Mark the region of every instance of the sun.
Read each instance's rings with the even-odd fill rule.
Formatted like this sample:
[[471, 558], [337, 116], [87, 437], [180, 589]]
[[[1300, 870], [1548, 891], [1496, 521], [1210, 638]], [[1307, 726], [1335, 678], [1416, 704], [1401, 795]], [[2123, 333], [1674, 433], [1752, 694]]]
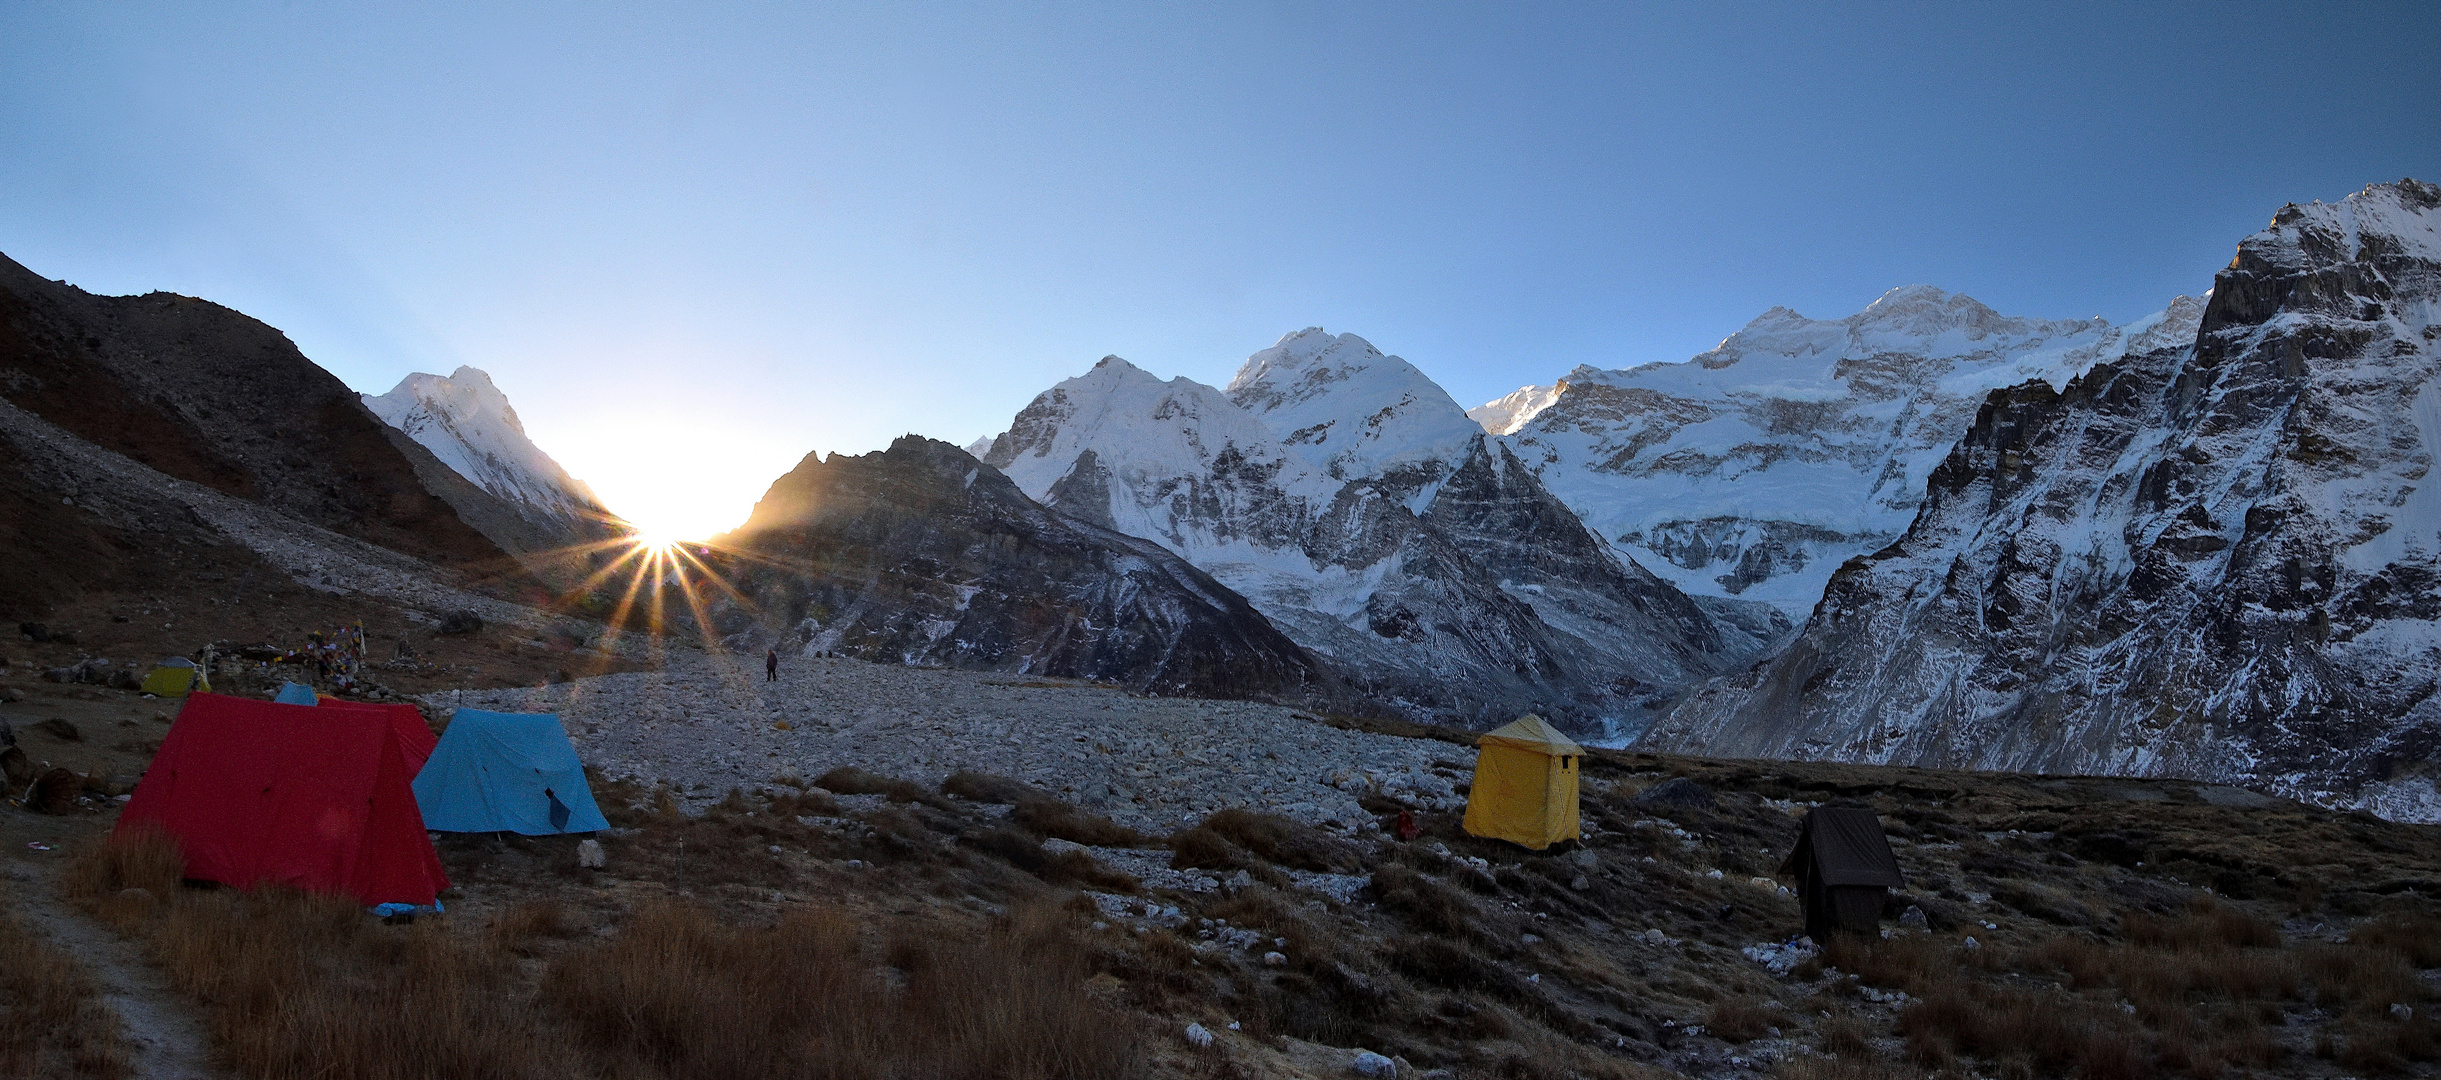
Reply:
[[674, 534], [663, 531], [640, 529], [630, 537], [630, 541], [637, 549], [650, 556], [667, 557], [683, 540]]

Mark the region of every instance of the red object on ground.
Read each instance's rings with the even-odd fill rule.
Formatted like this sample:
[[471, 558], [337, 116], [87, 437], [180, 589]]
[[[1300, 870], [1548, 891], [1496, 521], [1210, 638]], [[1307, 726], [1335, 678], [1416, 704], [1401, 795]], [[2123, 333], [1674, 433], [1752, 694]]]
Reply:
[[327, 696], [320, 696], [318, 707], [355, 709], [375, 712], [385, 717], [401, 737], [401, 748], [406, 756], [407, 771], [410, 782], [421, 770], [438, 741], [418, 709], [412, 704], [359, 702]]
[[189, 695], [160, 750], [123, 811], [116, 832], [158, 827], [179, 841], [186, 857], [185, 876], [244, 888], [269, 883], [348, 895], [365, 905], [393, 902], [429, 905], [449, 883], [423, 825], [411, 788], [407, 739], [395, 715], [369, 709], [290, 705], [200, 693]]
[[1420, 834], [1420, 830], [1416, 824], [1410, 811], [1402, 809], [1398, 814], [1395, 829], [1396, 834], [1401, 841], [1410, 841], [1416, 839]]

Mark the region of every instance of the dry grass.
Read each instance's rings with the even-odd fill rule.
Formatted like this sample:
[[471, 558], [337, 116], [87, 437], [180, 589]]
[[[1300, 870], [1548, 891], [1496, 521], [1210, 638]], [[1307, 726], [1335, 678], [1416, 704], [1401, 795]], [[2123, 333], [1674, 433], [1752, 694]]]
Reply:
[[692, 905], [658, 902], [638, 910], [616, 941], [595, 952], [565, 956], [544, 981], [544, 1000], [594, 1052], [650, 1069], [647, 1075], [836, 1078], [914, 1076], [1044, 1078], [1128, 1076], [1138, 1057], [1132, 1035], [1104, 1015], [1080, 987], [1084, 976], [1072, 949], [1061, 947], [1060, 918], [1022, 915], [994, 934], [975, 939], [903, 926], [891, 936], [887, 956], [903, 987], [877, 979], [859, 949], [857, 924], [839, 913], [820, 910], [793, 913], [772, 928], [744, 929], [723, 926]]
[[0, 1078], [84, 1078], [114, 1080], [127, 1074], [127, 1051], [119, 1018], [102, 999], [97, 984], [73, 956], [52, 947], [5, 911], [0, 916], [0, 1025]]
[[1753, 997], [1742, 995], [1724, 998], [1714, 1004], [1706, 1015], [1704, 1026], [1707, 1031], [1729, 1042], [1741, 1043], [1764, 1037], [1774, 1032], [1785, 1019], [1780, 1011]]
[[2351, 943], [2361, 947], [2392, 952], [2414, 967], [2423, 969], [2441, 966], [2441, 916], [2428, 911], [2393, 911], [2382, 915], [2358, 927], [2350, 936]]
[[1818, 1026], [1821, 1052], [1847, 1060], [1869, 1060], [1873, 1052], [1870, 1029], [1851, 1011], [1842, 1008]]
[[546, 897], [514, 903], [496, 915], [487, 930], [492, 947], [526, 956], [537, 955], [535, 945], [538, 939], [563, 939], [575, 936], [579, 932], [564, 905], [556, 899]]
[[[1822, 959], [1868, 984], [1905, 990], [1919, 999], [1898, 1016], [1910, 1064], [1925, 1070], [1962, 1069], [1965, 1058], [2039, 1075], [2103, 1078], [2159, 1076], [2218, 1077], [2235, 1070], [2274, 1070], [2287, 1053], [2274, 1033], [2286, 1024], [2283, 1003], [2311, 1003], [2343, 1018], [2323, 1039], [2322, 1053], [2353, 1071], [2384, 1072], [2441, 1055], [2441, 1030], [2420, 1007], [2411, 1021], [2392, 1018], [2390, 1005], [2424, 1002], [2430, 995], [2411, 962], [2431, 949], [2417, 935], [2426, 923], [2411, 912], [2366, 922], [2346, 944], [2285, 945], [2275, 927], [2244, 911], [2200, 896], [2176, 915], [2123, 914], [2118, 941], [2079, 933], [2053, 937], [2021, 951], [1995, 946], [1967, 952], [1939, 935], [1912, 935], [1892, 940], [1844, 939], [1827, 946]], [[1844, 1015], [1820, 1026], [1825, 1051], [1846, 1060], [1868, 1053], [1865, 1033]]]
[[1012, 822], [1041, 836], [1058, 838], [1089, 846], [1112, 847], [1158, 847], [1159, 840], [1100, 816], [1055, 799], [1041, 798], [1019, 802], [1009, 817]]
[[1918, 1001], [1900, 1012], [1898, 1030], [1907, 1040], [1909, 1057], [1919, 1066], [1950, 1067], [1960, 1053], [1990, 1060], [2023, 1062], [2046, 1074], [2074, 1073], [2097, 1080], [2133, 1080], [2142, 1075], [2143, 1043], [2132, 1019], [2068, 994], [2017, 989], [1960, 978], [1925, 987]]
[[933, 798], [932, 794], [912, 781], [879, 775], [857, 767], [847, 766], [833, 769], [814, 780], [814, 787], [845, 795], [883, 795], [895, 802], [923, 802]]
[[1331, 872], [1345, 869], [1355, 860], [1347, 845], [1286, 817], [1232, 807], [1215, 812], [1204, 819], [1197, 827], [1216, 834], [1268, 862], [1297, 869], [1318, 872]]
[[998, 775], [960, 770], [942, 781], [941, 793], [981, 803], [1013, 806], [1009, 821], [1039, 837], [1056, 838], [1091, 846], [1116, 847], [1159, 847], [1157, 839], [1119, 824], [1106, 817], [1080, 809], [1031, 784]]
[[1008, 777], [961, 769], [947, 777], [941, 785], [941, 793], [982, 803], [1014, 806], [1051, 796], [1040, 788]]
[[1905, 1070], [1890, 1064], [1863, 1057], [1842, 1056], [1834, 1059], [1803, 1058], [1791, 1061], [1772, 1075], [1782, 1080], [1914, 1080], [1924, 1074], [1914, 1070]]
[[[652, 900], [634, 912], [608, 942], [582, 938], [568, 909], [549, 897], [514, 903], [478, 927], [460, 928], [443, 916], [387, 927], [348, 900], [282, 890], [179, 889], [174, 845], [144, 836], [87, 851], [67, 871], [72, 896], [140, 940], [175, 988], [200, 1003], [221, 1058], [246, 1077], [516, 1080], [573, 1074], [632, 1078], [717, 1076], [1098, 1078], [1132, 1075], [1139, 1060], [1135, 1036], [1086, 995], [1084, 951], [1068, 938], [1068, 913], [1025, 907], [990, 934], [969, 933], [904, 917], [875, 927], [828, 907], [795, 909], [774, 926], [731, 927], [691, 903]], [[150, 902], [119, 897], [130, 887], [158, 891]], [[548, 957], [543, 968], [519, 967], [518, 954]], [[31, 1074], [115, 1076], [53, 1067]], [[75, 995], [52, 989], [47, 1000], [71, 1003]]]

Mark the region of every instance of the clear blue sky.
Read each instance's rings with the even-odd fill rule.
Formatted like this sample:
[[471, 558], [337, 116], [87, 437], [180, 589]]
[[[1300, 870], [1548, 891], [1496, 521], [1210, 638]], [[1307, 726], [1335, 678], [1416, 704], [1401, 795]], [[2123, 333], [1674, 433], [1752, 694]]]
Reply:
[[2403, 174], [2441, 181], [2441, 4], [1316, 5], [705, 5], [398, 5], [9, 3], [0, 6], [0, 249], [39, 272], [106, 293], [167, 289], [221, 301], [271, 322], [354, 387], [380, 392], [411, 370], [489, 369], [541, 443], [622, 509], [688, 532], [734, 524], [770, 480], [807, 450], [866, 451], [910, 430], [962, 442], [998, 429], [1038, 391], [1114, 352], [1158, 373], [1223, 383], [1245, 355], [1307, 324], [1359, 333], [1414, 362], [1469, 405], [1570, 369], [1687, 358], [1774, 304], [1841, 317], [1900, 283], [1939, 284], [2013, 314], [2130, 319], [2195, 291], [2283, 201], [2329, 200]]

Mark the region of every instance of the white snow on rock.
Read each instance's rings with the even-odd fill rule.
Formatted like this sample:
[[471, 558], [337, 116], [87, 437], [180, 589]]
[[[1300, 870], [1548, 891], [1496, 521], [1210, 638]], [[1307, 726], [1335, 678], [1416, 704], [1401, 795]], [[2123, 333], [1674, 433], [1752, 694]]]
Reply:
[[482, 370], [462, 365], [448, 377], [422, 373], [410, 374], [386, 395], [363, 395], [363, 402], [377, 417], [411, 437], [458, 474], [497, 497], [547, 519], [590, 521], [601, 517], [600, 503], [589, 487], [571, 475], [529, 439], [507, 397]]
[[1526, 413], [1532, 387], [1477, 410], [1478, 414], [1516, 399], [1524, 419], [1502, 441], [1593, 529], [1629, 556], [1690, 594], [1764, 600], [1799, 620], [1811, 611], [1831, 574], [1848, 558], [1876, 550], [1905, 531], [1923, 497], [1926, 480], [1970, 422], [1988, 391], [2037, 379], [2059, 386], [2098, 363], [2164, 341], [2192, 339], [2203, 303], [2181, 296], [2163, 312], [2122, 328], [2097, 319], [2074, 321], [2006, 317], [1968, 297], [1923, 285], [1893, 289], [1856, 316], [1823, 321], [1774, 307], [1709, 351], [1688, 361], [1606, 371], [1580, 365], [1554, 386], [1549, 401]]
[[2059, 387], [2029, 383], [1990, 393], [1965, 436], [1946, 452], [1914, 521], [1900, 540], [1841, 567], [1797, 641], [1765, 664], [1691, 692], [1643, 737], [1643, 747], [1735, 757], [1831, 759], [1911, 766], [2201, 779], [2417, 822], [2441, 822], [2441, 796], [2428, 765], [2441, 741], [2441, 707], [2430, 673], [2441, 666], [2441, 501], [2433, 498], [2441, 444], [2441, 187], [2412, 180], [2373, 186], [2337, 204], [2290, 205], [2239, 245], [2191, 335], [2181, 315], [2130, 329], [2131, 351]]
[[1791, 625], [1758, 604], [1701, 606], [1609, 549], [1413, 366], [1355, 337], [1308, 329], [1250, 357], [1226, 393], [1186, 378], [1160, 379], [1113, 355], [1036, 397], [983, 456], [1029, 496], [1067, 515], [1164, 545], [1245, 597], [1273, 624], [1381, 700], [1419, 718], [1465, 723], [1504, 722], [1534, 711], [1595, 739], [1631, 733], [1669, 690], [1737, 665]]
[[1529, 385], [1466, 412], [1467, 416], [1481, 425], [1487, 433], [1495, 436], [1511, 434], [1557, 400], [1560, 387], [1556, 384], [1548, 386]]
[[1278, 343], [1251, 356], [1228, 386], [1228, 398], [1255, 416], [1283, 442], [1331, 478], [1381, 477], [1408, 469], [1447, 471], [1481, 436], [1481, 429], [1440, 387], [1404, 359], [1383, 354], [1356, 334], [1332, 335], [1315, 326], [1284, 336]]

